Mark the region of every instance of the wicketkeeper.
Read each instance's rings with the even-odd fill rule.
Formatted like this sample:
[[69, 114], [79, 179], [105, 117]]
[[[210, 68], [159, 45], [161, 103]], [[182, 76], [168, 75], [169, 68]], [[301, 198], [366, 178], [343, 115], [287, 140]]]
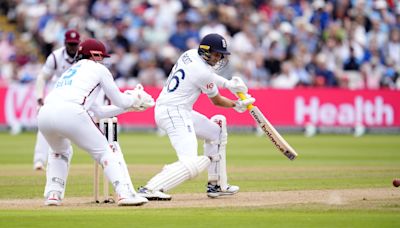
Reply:
[[[71, 152], [71, 141], [88, 152], [92, 158], [102, 166], [107, 179], [111, 182], [118, 196], [117, 205], [141, 205], [149, 201], [135, 193], [129, 182], [124, 176], [124, 171], [119, 164], [117, 156], [113, 153], [107, 140], [90, 116], [89, 112], [93, 113], [98, 119], [116, 116], [129, 110], [142, 111], [155, 105], [152, 97], [144, 91], [142, 87], [121, 93], [114, 81], [112, 74], [102, 63], [103, 58], [110, 56], [106, 53], [104, 44], [94, 39], [88, 39], [80, 44], [78, 51], [78, 61], [67, 70], [56, 83], [54, 88], [48, 95], [38, 115], [38, 126], [51, 148], [51, 153], [49, 157], [46, 174], [47, 178], [44, 194], [45, 198], [45, 205], [60, 205], [64, 195], [68, 175]], [[113, 105], [100, 106], [94, 101], [102, 89]]]

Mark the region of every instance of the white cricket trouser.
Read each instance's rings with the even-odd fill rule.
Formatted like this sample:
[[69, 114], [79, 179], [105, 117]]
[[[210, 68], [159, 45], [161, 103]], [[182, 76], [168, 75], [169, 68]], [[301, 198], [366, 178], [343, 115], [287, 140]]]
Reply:
[[39, 129], [42, 133], [51, 147], [52, 151], [50, 155], [47, 170], [47, 179], [45, 195], [52, 190], [64, 192], [66, 180], [68, 175], [68, 161], [70, 154], [71, 141], [91, 155], [93, 159], [102, 165], [104, 169], [104, 173], [113, 185], [118, 194], [119, 190], [118, 187], [119, 183], [123, 184], [123, 174], [115, 155], [109, 145], [108, 141], [92, 120], [88, 113], [81, 105], [64, 102], [60, 104], [50, 103], [52, 104], [46, 104], [40, 109], [38, 117], [38, 123]]
[[[189, 110], [182, 108], [179, 106], [156, 106], [155, 111], [155, 119], [158, 126], [167, 132], [172, 145], [176, 151], [179, 160], [182, 160], [186, 158], [194, 158], [198, 156], [198, 148], [197, 137], [201, 139], [218, 142], [220, 137], [220, 127], [215, 123], [202, 114], [199, 113], [193, 110]], [[213, 145], [205, 147], [204, 155], [209, 156], [214, 155], [218, 153], [218, 143]]]
[[48, 163], [47, 162], [50, 147], [45, 139], [43, 135], [39, 130], [37, 133], [37, 135], [36, 142], [34, 150], [34, 158], [33, 160], [34, 164], [39, 161], [40, 161], [44, 164]]

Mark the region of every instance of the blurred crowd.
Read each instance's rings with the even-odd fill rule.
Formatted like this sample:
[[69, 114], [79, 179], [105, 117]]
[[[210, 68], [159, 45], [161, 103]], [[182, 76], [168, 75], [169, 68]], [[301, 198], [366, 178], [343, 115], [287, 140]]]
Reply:
[[[0, 82], [7, 83], [14, 81], [26, 83], [34, 80], [45, 58], [54, 49], [63, 45], [64, 32], [69, 28], [77, 29], [83, 38], [94, 37], [105, 42], [112, 56], [107, 63], [115, 76], [119, 86], [132, 86], [139, 82], [146, 86], [162, 86], [176, 60], [183, 51], [192, 48], [197, 48], [199, 40], [208, 33], [218, 33], [226, 37], [231, 54], [228, 67], [219, 73], [228, 79], [234, 75], [242, 77], [251, 88], [266, 87], [279, 88], [312, 87], [335, 87], [357, 89], [400, 88], [400, 2], [396, 0], [201, 0], [151, 0], [147, 1], [111, 0], [17, 0], [15, 1], [1, 1], [3, 15], [17, 27], [15, 32], [0, 32]], [[21, 46], [16, 45], [16, 32], [22, 41]]]

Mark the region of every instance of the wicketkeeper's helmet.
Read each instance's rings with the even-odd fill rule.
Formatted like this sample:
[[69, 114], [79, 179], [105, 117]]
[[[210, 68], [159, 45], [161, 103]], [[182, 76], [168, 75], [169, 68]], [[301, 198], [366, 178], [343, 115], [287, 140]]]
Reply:
[[87, 58], [100, 56], [104, 58], [107, 57], [111, 57], [109, 56], [111, 55], [107, 54], [106, 49], [103, 43], [102, 42], [91, 38], [86, 40], [81, 43], [78, 49], [78, 57], [79, 59], [83, 59]]

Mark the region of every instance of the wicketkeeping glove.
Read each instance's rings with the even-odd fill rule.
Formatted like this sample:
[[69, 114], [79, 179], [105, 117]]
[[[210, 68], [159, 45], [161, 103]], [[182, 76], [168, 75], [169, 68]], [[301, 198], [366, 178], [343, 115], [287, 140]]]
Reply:
[[140, 84], [139, 84], [132, 90], [126, 90], [124, 93], [131, 95], [135, 98], [133, 105], [127, 110], [131, 111], [135, 111], [138, 112], [146, 110], [146, 109], [154, 106], [155, 104], [155, 102], [151, 95], [146, 92], [143, 90], [143, 86]]
[[252, 95], [246, 94], [246, 99], [243, 100], [239, 99], [235, 102], [235, 107], [233, 107], [237, 112], [242, 113], [246, 111], [247, 110], [247, 106], [254, 103], [256, 99], [250, 96]]
[[228, 88], [232, 93], [236, 95], [236, 94], [240, 92], [240, 93], [244, 93], [246, 94], [248, 92], [248, 88], [240, 77], [234, 76], [232, 79], [226, 82], [226, 88]]

